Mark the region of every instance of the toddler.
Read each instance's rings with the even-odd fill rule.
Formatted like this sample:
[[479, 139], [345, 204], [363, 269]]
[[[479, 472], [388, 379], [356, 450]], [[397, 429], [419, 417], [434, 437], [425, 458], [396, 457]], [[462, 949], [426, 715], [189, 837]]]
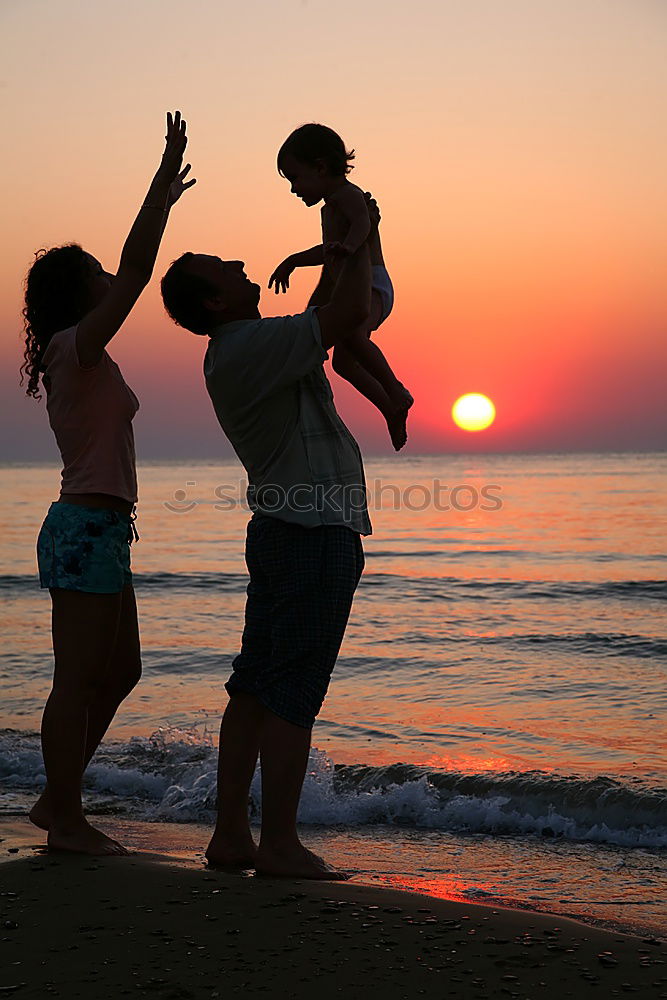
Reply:
[[331, 128], [318, 124], [306, 124], [295, 130], [281, 146], [277, 162], [279, 173], [290, 182], [292, 192], [310, 207], [322, 202], [322, 243], [307, 250], [290, 255], [275, 269], [269, 281], [269, 288], [273, 285], [276, 293], [287, 290], [291, 273], [297, 267], [322, 265], [321, 278], [308, 304], [320, 306], [329, 301], [343, 258], [356, 251], [368, 239], [372, 269], [372, 291], [371, 312], [368, 322], [334, 347], [332, 361], [334, 371], [349, 382], [381, 411], [386, 420], [393, 446], [398, 451], [407, 442], [407, 416], [414, 399], [394, 374], [381, 351], [370, 339], [371, 333], [381, 325], [391, 312], [394, 296], [392, 284], [385, 266], [377, 227], [372, 225], [364, 192], [347, 178], [355, 151], [347, 152], [342, 139]]

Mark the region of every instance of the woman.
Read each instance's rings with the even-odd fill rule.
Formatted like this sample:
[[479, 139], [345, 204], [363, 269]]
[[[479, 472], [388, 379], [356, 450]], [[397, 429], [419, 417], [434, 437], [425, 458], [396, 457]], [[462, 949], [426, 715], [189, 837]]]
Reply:
[[166, 147], [160, 164], [124, 246], [116, 276], [109, 274], [95, 258], [74, 244], [39, 253], [27, 276], [24, 311], [26, 343], [21, 375], [28, 378], [27, 394], [39, 399], [40, 373], [46, 393], [49, 418], [63, 461], [61, 494], [49, 510], [36, 543], [41, 587], [50, 589], [55, 666], [53, 686], [44, 711], [41, 734], [47, 787], [29, 815], [33, 823], [48, 831], [48, 848], [91, 854], [128, 854], [125, 848], [88, 823], [81, 808], [82, 775], [123, 700], [139, 680], [141, 668], [137, 614], [130, 567], [130, 548], [137, 491], [132, 419], [140, 405], [105, 349], [122, 325], [150, 278], [170, 208], [195, 180], [183, 181], [191, 166], [180, 169], [186, 144], [186, 124], [178, 113], [167, 115]]

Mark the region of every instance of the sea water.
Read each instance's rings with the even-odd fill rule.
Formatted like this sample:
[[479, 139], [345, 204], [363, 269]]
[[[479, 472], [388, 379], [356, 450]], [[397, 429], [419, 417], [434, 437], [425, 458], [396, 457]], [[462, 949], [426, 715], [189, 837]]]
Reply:
[[[433, 893], [548, 908], [657, 932], [665, 918], [667, 811], [665, 576], [667, 454], [403, 456], [366, 461], [373, 535], [365, 540], [366, 566], [327, 698], [317, 721], [299, 816], [305, 834], [361, 875]], [[145, 822], [210, 824], [214, 809], [218, 723], [227, 699], [223, 686], [239, 647], [247, 579], [243, 551], [247, 511], [244, 473], [236, 462], [141, 464], [138, 541], [132, 552], [143, 648], [144, 677], [121, 710], [86, 776], [87, 809]], [[56, 466], [12, 466], [0, 468], [2, 643], [0, 761], [0, 811], [13, 814], [26, 808], [44, 781], [37, 731], [53, 668], [48, 593], [38, 590], [34, 547], [39, 525], [59, 486]], [[259, 771], [252, 785], [252, 821], [261, 820]]]

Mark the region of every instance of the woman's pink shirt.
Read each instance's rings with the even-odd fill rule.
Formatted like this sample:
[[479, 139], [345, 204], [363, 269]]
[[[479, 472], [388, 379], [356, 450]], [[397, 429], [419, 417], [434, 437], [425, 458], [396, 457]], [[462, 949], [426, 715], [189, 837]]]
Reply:
[[137, 398], [125, 382], [118, 366], [105, 351], [97, 365], [92, 368], [83, 368], [79, 363], [76, 347], [76, 326], [54, 334], [43, 356], [44, 383], [47, 394], [47, 412], [61, 455], [63, 464], [61, 492], [74, 494], [93, 493], [109, 494], [134, 503], [137, 499], [136, 463], [132, 420], [139, 407]]

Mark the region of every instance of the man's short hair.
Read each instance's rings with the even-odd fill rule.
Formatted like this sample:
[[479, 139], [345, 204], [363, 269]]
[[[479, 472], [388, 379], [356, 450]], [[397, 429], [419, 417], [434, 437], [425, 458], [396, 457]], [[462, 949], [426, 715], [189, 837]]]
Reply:
[[209, 280], [193, 273], [188, 265], [190, 260], [195, 255], [191, 252], [186, 252], [173, 262], [163, 277], [161, 283], [162, 298], [166, 311], [176, 324], [196, 334], [206, 334], [215, 323], [203, 300], [217, 294], [218, 290]]

